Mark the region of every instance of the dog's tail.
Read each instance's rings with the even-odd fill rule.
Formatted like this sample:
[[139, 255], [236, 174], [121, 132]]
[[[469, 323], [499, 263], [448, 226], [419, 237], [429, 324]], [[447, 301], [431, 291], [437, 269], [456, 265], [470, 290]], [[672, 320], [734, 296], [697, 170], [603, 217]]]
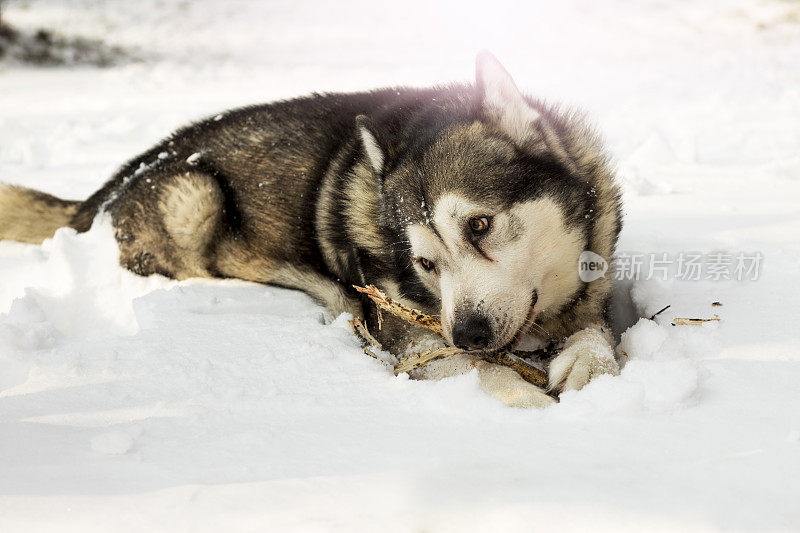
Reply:
[[52, 236], [58, 228], [69, 225], [82, 202], [78, 201], [66, 201], [42, 192], [22, 187], [4, 184], [0, 183], [0, 240], [10, 240], [28, 243], [37, 244]]

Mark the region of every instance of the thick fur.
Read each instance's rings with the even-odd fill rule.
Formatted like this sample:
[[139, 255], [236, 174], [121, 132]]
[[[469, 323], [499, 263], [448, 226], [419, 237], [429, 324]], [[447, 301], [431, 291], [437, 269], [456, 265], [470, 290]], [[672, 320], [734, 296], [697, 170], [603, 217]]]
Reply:
[[[100, 190], [83, 203], [64, 202], [44, 194], [15, 187], [0, 189], [0, 237], [38, 243], [63, 224], [85, 232], [100, 211], [111, 214], [124, 266], [141, 275], [157, 273], [180, 279], [192, 277], [231, 277], [305, 290], [337, 314], [345, 311], [366, 316], [374, 328], [374, 310], [351, 289], [353, 284], [376, 283], [396, 298], [422, 310], [442, 316], [446, 338], [451, 342], [479, 317], [487, 328], [482, 345], [496, 348], [513, 344], [527, 332], [547, 341], [566, 342], [564, 352], [552, 362], [552, 389], [580, 388], [595, 374], [617, 371], [605, 325], [610, 289], [607, 278], [584, 284], [578, 277], [577, 255], [588, 249], [611, 261], [621, 222], [620, 193], [600, 144], [580, 117], [522, 95], [496, 58], [483, 52], [478, 58], [476, 83], [424, 89], [394, 88], [362, 93], [317, 95], [226, 112], [180, 130], [121, 168]], [[512, 406], [544, 405], [550, 402], [544, 392], [497, 368], [454, 357], [417, 373], [417, 377], [442, 377], [477, 367], [484, 389]], [[379, 335], [394, 352], [418, 349], [435, 341], [414, 328], [390, 319]], [[469, 233], [469, 220], [477, 216], [491, 220], [491, 232], [479, 238]]]
[[73, 201], [65, 201], [45, 193], [17, 186], [0, 184], [0, 239], [4, 239], [35, 244], [39, 244], [45, 239], [51, 237], [58, 228], [69, 225], [77, 211], [81, 202]]

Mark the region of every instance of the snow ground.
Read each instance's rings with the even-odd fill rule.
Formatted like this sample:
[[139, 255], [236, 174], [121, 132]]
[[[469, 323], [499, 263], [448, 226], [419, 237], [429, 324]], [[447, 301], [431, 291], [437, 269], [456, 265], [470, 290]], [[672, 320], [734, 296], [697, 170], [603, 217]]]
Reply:
[[[89, 195], [125, 160], [184, 122], [233, 106], [318, 91], [469, 79], [476, 50], [489, 47], [528, 91], [588, 109], [605, 135], [625, 186], [626, 223], [619, 249], [630, 252], [762, 252], [764, 259], [758, 281], [635, 281], [618, 285], [622, 328], [671, 304], [655, 321], [640, 321], [621, 338], [628, 361], [621, 376], [601, 378], [544, 411], [510, 409], [480, 392], [475, 374], [437, 382], [410, 382], [363, 355], [342, 318], [326, 325], [322, 309], [301, 293], [241, 283], [138, 278], [118, 267], [109, 227], [101, 223], [84, 236], [64, 229], [41, 247], [2, 242], [0, 254], [0, 530], [213, 530], [487, 530], [800, 530], [800, 337], [797, 333], [800, 251], [800, 4], [780, 1], [597, 3], [574, 1], [549, 4], [409, 3], [211, 2], [4, 0], [3, 18], [22, 27], [46, 26], [140, 49], [154, 60], [107, 69], [35, 69], [0, 63], [0, 178], [75, 199]], [[704, 326], [669, 326], [672, 317], [714, 315], [722, 319]]]

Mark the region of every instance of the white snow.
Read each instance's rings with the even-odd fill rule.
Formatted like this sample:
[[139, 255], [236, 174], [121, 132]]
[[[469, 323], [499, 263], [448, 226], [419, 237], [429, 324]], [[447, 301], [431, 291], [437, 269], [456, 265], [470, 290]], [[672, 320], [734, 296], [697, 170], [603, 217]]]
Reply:
[[[586, 108], [604, 133], [624, 184], [626, 217], [620, 251], [654, 253], [761, 252], [764, 259], [757, 281], [626, 280], [616, 287], [624, 367], [619, 377], [603, 376], [544, 411], [510, 409], [481, 393], [475, 373], [434, 383], [410, 381], [362, 353], [343, 316], [332, 321], [309, 297], [297, 292], [233, 281], [142, 279], [120, 268], [109, 222], [102, 219], [85, 235], [64, 228], [41, 247], [2, 242], [0, 250], [0, 530], [320, 530], [362, 531], [459, 530], [799, 530], [800, 518], [800, 336], [797, 330], [800, 295], [800, 5], [776, 0], [593, 3], [579, 0], [524, 7], [511, 2], [289, 3], [196, 0], [190, 3], [5, 0], [3, 18], [22, 27], [46, 26], [140, 48], [153, 60], [102, 70], [87, 68], [38, 69], [0, 64], [0, 179], [70, 198], [86, 198], [124, 161], [188, 121], [240, 105], [311, 92], [469, 79], [476, 51], [487, 47], [497, 55], [522, 87], [538, 95]], [[673, 317], [708, 317], [722, 319], [702, 326], [671, 326]]]
[[112, 455], [122, 455], [130, 451], [134, 443], [132, 436], [124, 431], [113, 431], [100, 434], [91, 439], [91, 449], [101, 454]]

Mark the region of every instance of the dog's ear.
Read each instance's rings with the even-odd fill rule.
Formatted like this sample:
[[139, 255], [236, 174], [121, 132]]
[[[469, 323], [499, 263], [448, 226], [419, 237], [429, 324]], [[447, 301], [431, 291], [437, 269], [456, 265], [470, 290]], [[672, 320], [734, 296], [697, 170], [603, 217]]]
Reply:
[[357, 132], [361, 142], [362, 147], [369, 160], [376, 177], [382, 176], [386, 159], [386, 151], [383, 145], [371, 119], [364, 115], [358, 115], [355, 120]]
[[[359, 115], [355, 118], [356, 134], [359, 139], [361, 147], [368, 160], [373, 172], [373, 179], [361, 172], [357, 173], [356, 179], [364, 180], [368, 183], [361, 182], [363, 187], [362, 191], [374, 191], [378, 212], [377, 222], [380, 227], [385, 226], [386, 209], [386, 199], [384, 191], [385, 170], [387, 162], [387, 157], [391, 154], [390, 145], [383, 134], [375, 126], [372, 120], [364, 115]], [[369, 205], [368, 199], [361, 198]]]
[[530, 105], [518, 88], [511, 76], [495, 57], [489, 51], [481, 51], [476, 57], [476, 83], [477, 95], [480, 112], [486, 120], [497, 125], [504, 132], [516, 143], [522, 147], [536, 142], [539, 135], [537, 123], [543, 122], [541, 114]]

